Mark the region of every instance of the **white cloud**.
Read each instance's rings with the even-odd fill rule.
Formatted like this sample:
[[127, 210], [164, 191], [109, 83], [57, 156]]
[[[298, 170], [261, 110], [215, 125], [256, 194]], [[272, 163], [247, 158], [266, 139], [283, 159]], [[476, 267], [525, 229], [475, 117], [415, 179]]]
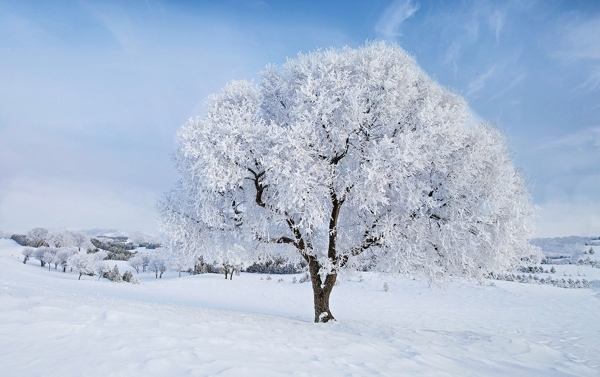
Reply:
[[413, 4], [411, 0], [395, 0], [384, 12], [377, 24], [375, 28], [377, 32], [385, 37], [390, 38], [400, 37], [402, 34], [400, 31], [400, 27], [405, 20], [411, 17], [419, 10], [420, 6], [418, 3]]

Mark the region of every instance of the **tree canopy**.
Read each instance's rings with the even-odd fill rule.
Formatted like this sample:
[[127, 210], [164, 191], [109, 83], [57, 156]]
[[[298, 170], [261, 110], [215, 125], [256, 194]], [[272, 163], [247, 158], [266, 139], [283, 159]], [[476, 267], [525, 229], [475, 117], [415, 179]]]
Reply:
[[176, 163], [182, 181], [158, 203], [161, 228], [179, 253], [199, 253], [217, 259], [234, 249], [239, 256], [270, 249], [308, 263], [315, 300], [315, 322], [334, 319], [329, 308], [329, 296], [340, 271], [366, 268], [386, 273], [403, 274], [438, 282], [460, 278], [479, 279], [489, 271], [503, 269], [525, 258], [535, 257], [537, 250], [528, 243], [533, 211], [522, 175], [515, 168], [504, 136], [489, 124], [474, 124], [465, 100], [430, 79], [411, 57], [398, 46], [377, 42], [355, 49], [350, 48], [321, 50], [289, 60], [283, 67], [269, 66], [261, 75], [259, 86], [247, 81], [234, 81], [206, 100], [206, 117], [189, 120], [178, 133]]

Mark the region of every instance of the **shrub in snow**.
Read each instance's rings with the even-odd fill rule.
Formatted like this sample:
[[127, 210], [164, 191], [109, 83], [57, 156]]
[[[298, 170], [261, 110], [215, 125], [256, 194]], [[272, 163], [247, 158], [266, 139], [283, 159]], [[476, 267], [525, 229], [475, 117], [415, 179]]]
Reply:
[[285, 281], [283, 280], [285, 279], [281, 278], [280, 279], [279, 278], [277, 282], [280, 283]]
[[271, 280], [272, 280], [271, 276], [269, 274], [266, 278], [266, 280], [270, 281]]
[[490, 273], [487, 277], [488, 279], [501, 280], [513, 282], [525, 283], [532, 284], [544, 284], [562, 288], [590, 288], [589, 280], [584, 279], [580, 280], [566, 279], [554, 279], [550, 277], [545, 278], [541, 278], [537, 276], [525, 275], [504, 274], [500, 274]]
[[132, 278], [133, 280], [133, 274], [129, 271], [127, 271], [123, 274], [122, 279], [123, 281], [127, 282], [131, 282]]
[[527, 242], [531, 234], [533, 209], [523, 179], [513, 164], [504, 136], [488, 124], [465, 126], [471, 119], [466, 101], [441, 87], [418, 67], [414, 59], [399, 47], [380, 43], [370, 43], [357, 50], [348, 48], [320, 51], [288, 60], [281, 70], [271, 65], [262, 75], [259, 88], [246, 81], [234, 81], [206, 101], [206, 117], [191, 120], [179, 131], [176, 155], [177, 170], [182, 174], [180, 184], [158, 203], [160, 226], [171, 243], [189, 251], [199, 245], [211, 253], [210, 240], [242, 244], [239, 253], [244, 256], [251, 250], [271, 250], [293, 261], [305, 260], [312, 281], [315, 322], [326, 322], [334, 319], [329, 307], [329, 298], [340, 271], [357, 271], [367, 265], [376, 272], [412, 275], [432, 282], [482, 278], [485, 273], [519, 264], [522, 258], [538, 259], [539, 250]]
[[385, 292], [389, 291], [389, 286], [387, 282], [384, 282], [383, 289]]
[[596, 260], [593, 260], [589, 257], [585, 257], [587, 258], [581, 259], [576, 263], [579, 265], [588, 265], [595, 268], [600, 268], [600, 261]]
[[35, 250], [33, 248], [27, 247], [26, 247], [21, 252], [24, 257], [23, 262], [23, 264], [27, 264], [26, 263], [30, 258], [33, 254]]
[[293, 274], [298, 273], [304, 270], [306, 266], [305, 261], [297, 264], [291, 262], [287, 259], [280, 256], [265, 255], [261, 257], [261, 258], [246, 268], [246, 272], [252, 273], [273, 274]]
[[302, 283], [310, 281], [310, 276], [309, 274], [305, 272], [301, 278], [300, 277], [299, 283]]
[[109, 273], [109, 280], [113, 281], [114, 282], [122, 282], [123, 280], [117, 265], [115, 264], [113, 268]]
[[297, 282], [297, 278], [294, 276], [292, 279], [292, 283], [296, 283]]
[[551, 270], [550, 268], [550, 273], [556, 273], [556, 270], [554, 266], [552, 266]]

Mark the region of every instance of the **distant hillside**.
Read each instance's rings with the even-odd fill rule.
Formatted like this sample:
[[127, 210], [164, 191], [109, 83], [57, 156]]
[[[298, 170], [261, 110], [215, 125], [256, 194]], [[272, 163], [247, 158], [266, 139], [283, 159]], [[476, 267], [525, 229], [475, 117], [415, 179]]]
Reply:
[[541, 248], [546, 257], [552, 259], [570, 259], [574, 262], [585, 254], [591, 248], [596, 252], [600, 252], [600, 237], [588, 237], [570, 236], [569, 237], [541, 238], [532, 239], [531, 243]]
[[154, 235], [149, 234], [137, 231], [129, 232], [117, 229], [109, 229], [96, 228], [92, 229], [81, 230], [91, 238], [95, 238], [103, 241], [125, 243], [129, 242], [142, 245], [147, 244], [160, 244], [160, 238]]

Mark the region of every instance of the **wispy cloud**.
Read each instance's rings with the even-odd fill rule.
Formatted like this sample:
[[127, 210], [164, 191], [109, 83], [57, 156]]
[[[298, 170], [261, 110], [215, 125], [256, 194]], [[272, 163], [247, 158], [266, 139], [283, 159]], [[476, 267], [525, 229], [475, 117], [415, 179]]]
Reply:
[[583, 22], [574, 22], [563, 27], [561, 31], [563, 35], [559, 42], [560, 49], [556, 54], [560, 59], [570, 64], [577, 63], [581, 63], [585, 65], [584, 69], [589, 72], [586, 80], [572, 90], [590, 92], [600, 89], [600, 16]]
[[581, 90], [589, 92], [594, 91], [600, 88], [600, 65], [599, 65], [591, 69], [593, 70], [589, 74], [588, 79], [581, 84], [577, 86], [574, 90], [575, 91]]
[[413, 4], [411, 0], [395, 0], [384, 12], [384, 13], [376, 25], [376, 32], [387, 38], [393, 38], [402, 36], [400, 29], [403, 22], [414, 15], [418, 11], [420, 7], [419, 3]]
[[490, 67], [482, 74], [476, 79], [470, 83], [467, 89], [467, 96], [472, 96], [484, 88], [486, 84], [491, 78], [495, 76], [497, 69], [497, 65], [495, 64]]
[[541, 149], [568, 148], [573, 149], [590, 148], [597, 149], [597, 152], [600, 152], [600, 127], [593, 127], [582, 131], [570, 134], [564, 137], [544, 144], [539, 147]]
[[101, 6], [97, 4], [91, 4], [87, 3], [86, 6], [92, 13], [97, 20], [111, 33], [125, 51], [134, 51], [139, 43], [138, 35], [137, 37], [134, 26], [126, 12], [118, 5], [109, 5]]
[[506, 12], [496, 9], [492, 10], [494, 11], [489, 12], [488, 17], [488, 23], [490, 27], [495, 34], [496, 42], [499, 43], [500, 37], [504, 24], [506, 16]]
[[487, 99], [486, 102], [488, 102], [494, 100], [510, 91], [516, 87], [526, 78], [527, 74], [526, 73], [522, 73], [516, 77], [507, 85], [501, 90]]
[[447, 49], [444, 58], [444, 64], [455, 63], [459, 58], [461, 54], [461, 43], [455, 40], [450, 45]]
[[561, 58], [569, 61], [583, 59], [600, 60], [600, 16], [585, 22], [575, 22], [568, 25], [563, 28], [563, 36], [560, 41], [561, 49], [558, 54]]

